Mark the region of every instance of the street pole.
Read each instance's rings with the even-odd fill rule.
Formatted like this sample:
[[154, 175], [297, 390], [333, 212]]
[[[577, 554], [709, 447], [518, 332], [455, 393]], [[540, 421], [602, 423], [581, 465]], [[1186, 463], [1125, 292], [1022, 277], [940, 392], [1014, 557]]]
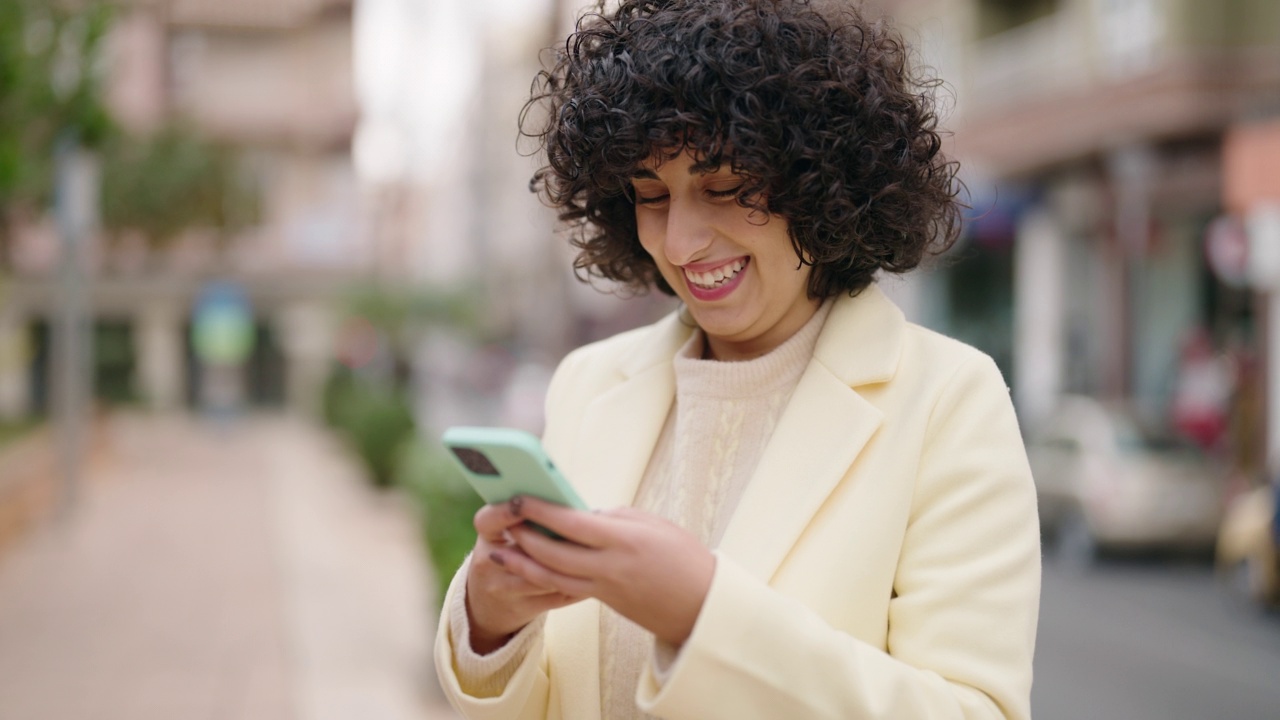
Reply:
[[61, 489], [59, 496], [59, 514], [66, 516], [73, 510], [79, 494], [90, 388], [90, 359], [92, 352], [88, 321], [87, 296], [87, 276], [84, 259], [84, 246], [96, 230], [99, 178], [95, 159], [81, 148], [72, 135], [64, 135], [57, 143], [55, 151], [55, 212], [61, 244], [58, 290], [52, 336], [53, 415], [58, 448]]
[[1263, 335], [1267, 344], [1264, 355], [1266, 359], [1267, 415], [1266, 425], [1265, 460], [1268, 479], [1280, 477], [1280, 201], [1266, 201], [1253, 204], [1246, 217], [1249, 242], [1249, 261], [1248, 270], [1252, 284], [1266, 295], [1266, 328]]

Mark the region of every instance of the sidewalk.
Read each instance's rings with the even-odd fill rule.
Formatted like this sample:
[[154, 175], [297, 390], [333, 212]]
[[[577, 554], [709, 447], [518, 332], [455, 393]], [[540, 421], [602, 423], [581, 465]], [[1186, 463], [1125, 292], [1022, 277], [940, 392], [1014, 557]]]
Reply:
[[412, 510], [402, 498], [372, 492], [350, 460], [328, 436], [298, 420], [259, 416], [220, 431], [192, 417], [122, 416], [111, 418], [108, 457], [87, 476], [75, 512], [32, 531], [0, 559], [0, 720], [139, 720], [187, 718], [206, 720], [430, 720], [456, 717], [439, 698], [429, 663], [434, 610], [427, 568]]

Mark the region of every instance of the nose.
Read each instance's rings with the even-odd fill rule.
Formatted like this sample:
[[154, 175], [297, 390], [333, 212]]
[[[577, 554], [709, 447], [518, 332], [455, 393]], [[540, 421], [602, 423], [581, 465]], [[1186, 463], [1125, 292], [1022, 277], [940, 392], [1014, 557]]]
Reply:
[[684, 265], [701, 259], [711, 244], [713, 233], [711, 225], [701, 211], [700, 204], [695, 202], [678, 202], [673, 200], [669, 206], [663, 251], [668, 261], [675, 265]]

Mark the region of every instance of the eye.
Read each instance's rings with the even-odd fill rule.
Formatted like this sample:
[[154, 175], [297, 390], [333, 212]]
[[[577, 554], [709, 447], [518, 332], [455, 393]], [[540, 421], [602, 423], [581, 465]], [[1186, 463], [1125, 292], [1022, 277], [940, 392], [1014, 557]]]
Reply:
[[725, 189], [708, 189], [705, 191], [708, 196], [715, 199], [724, 199], [735, 198], [739, 193], [744, 185], [739, 184], [733, 187]]
[[670, 195], [665, 193], [651, 196], [644, 196], [637, 192], [635, 195], [635, 203], [638, 205], [656, 205], [666, 201]]
[[669, 199], [669, 192], [664, 184], [653, 182], [636, 182], [631, 187], [631, 194], [636, 206], [652, 206], [660, 204]]

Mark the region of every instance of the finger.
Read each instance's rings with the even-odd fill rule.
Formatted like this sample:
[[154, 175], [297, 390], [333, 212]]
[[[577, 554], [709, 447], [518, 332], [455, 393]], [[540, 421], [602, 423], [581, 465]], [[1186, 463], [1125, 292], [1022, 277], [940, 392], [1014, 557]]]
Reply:
[[591, 596], [594, 585], [590, 580], [572, 577], [554, 571], [538, 563], [526, 555], [505, 550], [496, 550], [491, 553], [491, 559], [513, 574], [536, 586], [546, 587], [571, 597], [579, 598]]
[[550, 538], [538, 531], [526, 526], [522, 526], [511, 530], [517, 547], [534, 561], [560, 574], [580, 578], [598, 578], [602, 551], [574, 543]]
[[500, 550], [509, 555], [524, 555], [524, 551], [514, 545], [506, 546], [496, 546], [479, 542], [472, 561], [472, 574], [477, 576], [477, 580], [482, 583], [487, 593], [523, 597], [558, 592], [555, 588], [530, 582], [526, 579], [515, 574], [502, 562], [495, 561], [495, 557], [504, 557], [495, 553]]
[[517, 598], [525, 600], [549, 596], [560, 595], [560, 591], [552, 587], [535, 584], [524, 578], [504, 569], [502, 578], [496, 580], [494, 589], [495, 593], [509, 598]]
[[589, 547], [602, 547], [608, 543], [613, 534], [610, 528], [611, 522], [616, 522], [617, 518], [601, 513], [584, 512], [545, 501], [538, 498], [526, 496], [514, 499], [510, 504], [512, 513], [532, 521], [575, 543]]
[[505, 544], [504, 533], [511, 527], [523, 523], [523, 518], [513, 513], [509, 503], [501, 503], [483, 506], [476, 513], [473, 519], [473, 524], [477, 532], [478, 536], [494, 544]]

